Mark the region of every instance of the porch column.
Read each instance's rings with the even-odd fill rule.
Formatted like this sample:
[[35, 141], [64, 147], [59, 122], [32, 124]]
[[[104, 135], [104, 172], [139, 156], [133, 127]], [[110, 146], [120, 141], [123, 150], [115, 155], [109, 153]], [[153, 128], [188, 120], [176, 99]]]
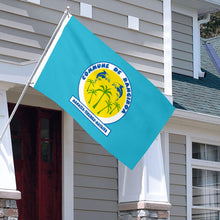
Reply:
[[[9, 220], [7, 219], [12, 219], [16, 220], [18, 216], [18, 212], [17, 208], [16, 201], [17, 200], [21, 198], [21, 194], [20, 192], [16, 190], [16, 184], [14, 166], [12, 148], [10, 129], [11, 128], [8, 128], [3, 138], [2, 143], [0, 143], [0, 219]], [[6, 92], [12, 85], [13, 84], [4, 83], [0, 83], [0, 131], [1, 133], [8, 119], [8, 112]]]
[[118, 207], [119, 211], [119, 220], [126, 220], [153, 219], [168, 219], [168, 210], [170, 210], [171, 206], [168, 202], [167, 188], [166, 185], [164, 168], [161, 144], [160, 134], [153, 143], [149, 149], [133, 170], [131, 170], [119, 162], [119, 203]]

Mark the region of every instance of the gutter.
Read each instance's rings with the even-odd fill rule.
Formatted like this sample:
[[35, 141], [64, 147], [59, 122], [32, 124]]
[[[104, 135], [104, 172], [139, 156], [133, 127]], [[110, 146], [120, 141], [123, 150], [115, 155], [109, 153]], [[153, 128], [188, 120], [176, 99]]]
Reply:
[[212, 124], [216, 125], [220, 125], [220, 117], [218, 116], [211, 115], [195, 112], [178, 109], [175, 109], [174, 113], [173, 113], [172, 117], [182, 118], [183, 119], [187, 119], [199, 122], [203, 122]]
[[210, 17], [211, 17], [210, 13], [206, 13], [208, 14], [205, 14], [204, 19], [202, 19], [198, 21], [199, 23], [199, 25], [201, 25], [209, 22], [210, 21]]

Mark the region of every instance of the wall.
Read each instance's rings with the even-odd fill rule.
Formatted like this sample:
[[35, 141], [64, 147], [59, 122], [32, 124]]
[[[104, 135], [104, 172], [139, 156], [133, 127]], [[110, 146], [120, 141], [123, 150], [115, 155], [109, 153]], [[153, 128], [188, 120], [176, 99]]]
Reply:
[[75, 202], [74, 200], [75, 208], [75, 220], [84, 219], [101, 219], [110, 220], [117, 219], [117, 214], [118, 197], [117, 192], [118, 188], [117, 179], [117, 160], [111, 155], [101, 146], [94, 141], [75, 121], [74, 126], [74, 145], [75, 149], [74, 156], [74, 179], [75, 181], [74, 186]]
[[187, 16], [176, 12], [172, 12], [172, 26], [173, 48], [173, 72], [189, 76], [193, 76], [193, 21], [192, 17]]
[[[159, 88], [163, 91], [163, 26], [162, 1], [158, 0], [152, 0], [144, 2], [138, 1], [134, 3], [130, 0], [110, 0], [105, 2], [96, 0], [92, 1], [83, 1], [93, 5], [93, 18], [91, 19], [79, 16], [80, 1], [67, 0], [61, 1], [45, 0], [41, 0], [40, 5], [29, 3], [25, 0], [9, 1], [0, 0], [0, 7], [1, 11], [0, 20], [0, 25], [2, 25], [0, 32], [1, 36], [0, 44], [1, 54], [0, 59], [22, 63], [31, 60], [38, 60], [55, 28], [67, 5], [71, 7], [71, 13], [100, 38], [150, 80]], [[127, 28], [127, 16], [130, 15], [140, 18], [139, 31], [133, 30]]]
[[186, 207], [186, 140], [185, 136], [179, 135], [170, 134], [169, 137], [169, 145], [170, 153], [169, 151], [170, 165], [170, 202], [172, 206], [170, 213], [170, 219], [173, 220], [185, 220], [187, 212]]
[[0, 199], [0, 220], [18, 220], [18, 211], [17, 207], [16, 200], [8, 199]]
[[[164, 73], [163, 40], [163, 0], [136, 1], [128, 0], [110, 0], [106, 1], [94, 0], [88, 0], [82, 1], [93, 5], [93, 15], [92, 19], [80, 16], [80, 0], [41, 0], [40, 5], [31, 3], [26, 0], [0, 0], [0, 23], [1, 27], [0, 34], [0, 48], [1, 52], [0, 59], [4, 61], [18, 63], [25, 65], [26, 62], [38, 60], [64, 11], [68, 4], [71, 9], [71, 13], [108, 45], [144, 75], [162, 91], [164, 90]], [[74, 134], [75, 138], [74, 167], [75, 219], [100, 219], [104, 218], [107, 220], [117, 219], [117, 202], [117, 161], [92, 139], [87, 134], [76, 122]], [[139, 18], [139, 31], [128, 28], [128, 15]], [[9, 95], [9, 99], [15, 102], [14, 97], [20, 93], [20, 90], [14, 89]], [[24, 104], [37, 105], [34, 98]]]

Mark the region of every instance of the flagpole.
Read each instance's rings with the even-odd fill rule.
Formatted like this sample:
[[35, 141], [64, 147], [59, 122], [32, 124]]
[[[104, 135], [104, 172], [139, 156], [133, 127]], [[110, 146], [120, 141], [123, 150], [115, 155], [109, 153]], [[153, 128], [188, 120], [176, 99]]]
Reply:
[[39, 60], [34, 69], [25, 86], [11, 114], [0, 136], [0, 142], [2, 142], [2, 140], [6, 131], [14, 116], [28, 88], [32, 80], [34, 75], [35, 75], [36, 71], [40, 65], [48, 50], [52, 43], [54, 39], [54, 38], [59, 30], [59, 29], [63, 22], [66, 17], [70, 15], [70, 11], [69, 13], [70, 8], [71, 7], [67, 6], [66, 10], [65, 10], [63, 15], [60, 20], [46, 47]]

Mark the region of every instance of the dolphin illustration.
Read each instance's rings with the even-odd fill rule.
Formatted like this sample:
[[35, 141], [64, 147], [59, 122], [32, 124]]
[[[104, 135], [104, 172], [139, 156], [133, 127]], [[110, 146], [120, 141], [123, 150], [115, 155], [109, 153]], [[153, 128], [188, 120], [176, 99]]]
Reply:
[[107, 75], [108, 75], [106, 71], [104, 69], [103, 72], [99, 72], [96, 77], [96, 81], [100, 78], [106, 79], [107, 81]]
[[118, 94], [117, 95], [118, 97], [116, 101], [119, 101], [117, 100], [121, 98], [123, 94], [123, 90], [124, 86], [116, 82], [116, 83], [111, 84], [117, 89]]

